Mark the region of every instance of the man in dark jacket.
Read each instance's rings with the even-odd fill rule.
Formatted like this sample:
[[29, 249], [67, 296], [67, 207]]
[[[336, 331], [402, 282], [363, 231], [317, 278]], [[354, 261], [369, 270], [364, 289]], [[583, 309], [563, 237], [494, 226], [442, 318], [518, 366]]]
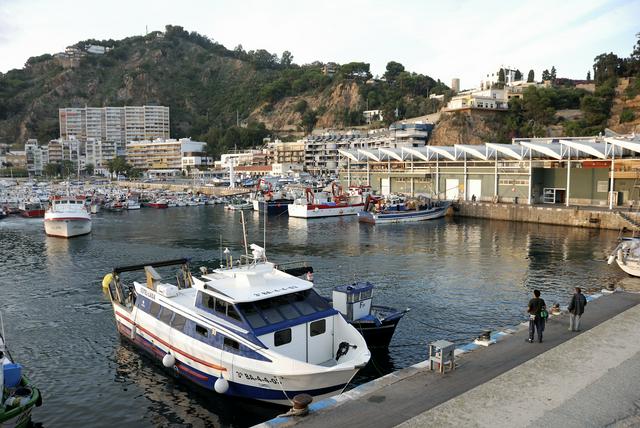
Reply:
[[543, 333], [545, 321], [541, 315], [542, 309], [546, 310], [546, 303], [540, 296], [540, 290], [533, 290], [534, 297], [529, 301], [527, 311], [530, 317], [529, 324], [529, 335], [528, 342], [532, 344], [534, 337], [534, 333], [537, 329], [538, 342], [542, 342]]
[[576, 287], [575, 292], [570, 303], [569, 302], [568, 309], [570, 318], [570, 322], [569, 331], [580, 331], [579, 327], [580, 323], [580, 318], [584, 312], [584, 308], [587, 304], [586, 298], [581, 292], [580, 287]]

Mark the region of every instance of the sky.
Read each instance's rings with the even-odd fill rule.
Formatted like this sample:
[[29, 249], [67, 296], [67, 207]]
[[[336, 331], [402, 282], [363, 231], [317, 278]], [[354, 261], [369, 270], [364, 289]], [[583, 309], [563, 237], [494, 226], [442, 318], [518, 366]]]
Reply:
[[461, 78], [461, 89], [476, 87], [487, 73], [495, 72], [503, 65], [520, 69], [525, 76], [531, 68], [540, 79], [542, 70], [556, 66], [558, 77], [584, 79], [592, 66], [594, 57], [605, 52], [613, 52], [620, 56], [629, 56], [640, 30], [640, 0], [541, 0], [535, 1], [411, 0], [379, 1], [351, 0], [311, 2], [302, 0], [240, 0], [230, 1], [208, 0], [100, 0], [0, 0], [0, 72], [22, 67], [29, 57], [63, 51], [65, 47], [85, 39], [118, 39], [164, 28], [166, 24], [179, 25], [207, 36], [231, 49], [240, 44], [247, 50], [262, 48], [279, 55], [286, 49], [293, 53], [295, 63], [302, 64], [314, 61], [346, 63], [352, 61], [369, 62], [374, 75], [382, 75], [388, 61], [401, 62], [407, 70], [429, 75], [450, 85], [453, 77]]

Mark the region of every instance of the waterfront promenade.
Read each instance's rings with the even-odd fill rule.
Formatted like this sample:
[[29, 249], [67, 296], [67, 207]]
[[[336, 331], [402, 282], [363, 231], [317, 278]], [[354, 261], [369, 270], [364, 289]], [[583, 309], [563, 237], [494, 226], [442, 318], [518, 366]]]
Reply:
[[639, 424], [640, 391], [637, 387], [640, 377], [640, 294], [618, 292], [595, 300], [587, 306], [581, 333], [568, 332], [567, 314], [551, 318], [547, 324], [543, 343], [526, 343], [527, 332], [524, 326], [494, 345], [465, 354], [457, 360], [458, 366], [455, 371], [442, 375], [427, 371], [424, 364], [414, 366], [357, 388], [332, 401], [316, 403], [308, 417], [296, 419], [279, 418], [268, 422], [263, 426], [346, 427], [370, 427], [375, 420], [375, 427], [468, 426], [516, 427], [523, 426], [604, 426], [617, 423], [621, 426], [635, 426]]

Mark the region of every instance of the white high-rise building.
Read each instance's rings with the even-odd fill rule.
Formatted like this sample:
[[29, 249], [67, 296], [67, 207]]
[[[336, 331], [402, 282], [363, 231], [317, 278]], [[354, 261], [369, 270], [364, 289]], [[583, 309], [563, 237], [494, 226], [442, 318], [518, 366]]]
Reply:
[[169, 107], [161, 106], [129, 106], [125, 107], [103, 107], [65, 108], [59, 109], [60, 138], [65, 139], [75, 138], [82, 142], [92, 139], [115, 143], [116, 149], [120, 155], [124, 155], [127, 143], [131, 141], [148, 140], [159, 138], [169, 138]]

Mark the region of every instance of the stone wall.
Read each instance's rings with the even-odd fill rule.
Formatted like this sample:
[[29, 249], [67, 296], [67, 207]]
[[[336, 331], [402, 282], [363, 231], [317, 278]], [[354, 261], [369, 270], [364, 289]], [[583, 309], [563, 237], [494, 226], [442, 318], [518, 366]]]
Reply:
[[542, 205], [530, 206], [526, 205], [461, 202], [458, 206], [458, 210], [453, 212], [455, 216], [479, 218], [510, 221], [527, 222], [579, 227], [608, 229], [619, 230], [623, 228], [631, 229], [635, 226], [614, 211], [572, 207], [546, 206]]

